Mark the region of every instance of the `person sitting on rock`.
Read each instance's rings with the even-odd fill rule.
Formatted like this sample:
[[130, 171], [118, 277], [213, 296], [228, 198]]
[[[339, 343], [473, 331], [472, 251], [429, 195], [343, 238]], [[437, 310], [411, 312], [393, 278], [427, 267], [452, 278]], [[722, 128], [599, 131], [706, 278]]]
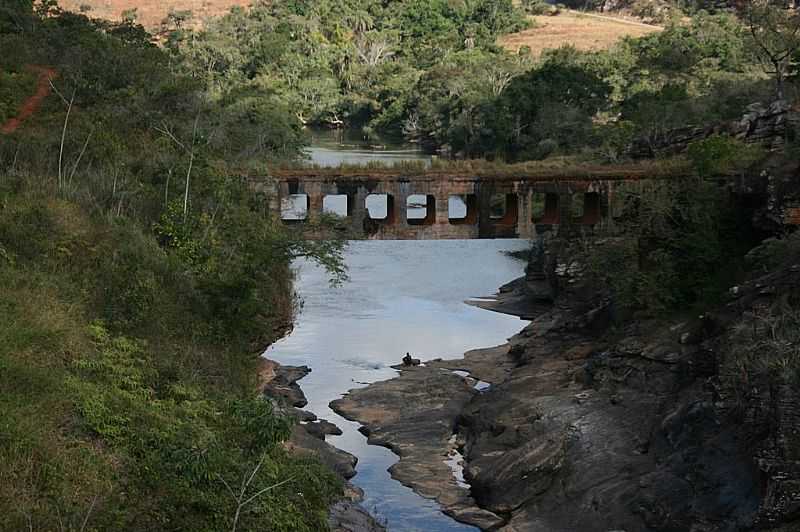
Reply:
[[411, 358], [410, 353], [407, 352], [405, 356], [404, 356], [402, 360], [404, 366], [419, 366], [421, 362], [420, 363], [420, 359]]

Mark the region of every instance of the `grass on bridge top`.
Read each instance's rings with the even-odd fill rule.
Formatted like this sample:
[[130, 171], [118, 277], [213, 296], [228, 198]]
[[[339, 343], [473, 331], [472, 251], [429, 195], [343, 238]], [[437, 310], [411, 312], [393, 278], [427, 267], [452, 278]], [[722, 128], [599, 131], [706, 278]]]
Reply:
[[695, 174], [689, 162], [682, 157], [609, 164], [579, 160], [573, 157], [560, 157], [545, 160], [510, 164], [502, 162], [479, 160], [456, 160], [434, 159], [429, 167], [422, 161], [407, 161], [391, 164], [372, 162], [361, 165], [344, 164], [337, 167], [324, 167], [309, 164], [304, 165], [277, 166], [269, 168], [269, 175], [276, 177], [317, 177], [324, 178], [347, 177], [351, 178], [388, 177], [479, 178], [490, 179], [512, 179], [521, 178], [546, 180], [559, 179], [618, 179], [629, 180], [686, 176]]

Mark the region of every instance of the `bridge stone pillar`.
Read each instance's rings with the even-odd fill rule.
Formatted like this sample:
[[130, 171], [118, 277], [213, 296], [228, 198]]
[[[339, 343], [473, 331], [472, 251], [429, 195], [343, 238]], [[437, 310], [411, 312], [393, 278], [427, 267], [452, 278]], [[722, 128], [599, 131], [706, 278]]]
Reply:
[[615, 182], [609, 182], [606, 187], [605, 191], [600, 193], [600, 225], [604, 231], [614, 232], [615, 224], [614, 214], [616, 205], [615, 188]]
[[309, 182], [307, 183], [301, 183], [301, 193], [308, 195], [308, 207], [307, 220], [310, 222], [318, 222], [322, 214], [324, 191], [321, 183], [317, 182]]
[[519, 238], [530, 239], [535, 236], [535, 229], [532, 218], [532, 188], [521, 182], [517, 189], [518, 212], [517, 227], [517, 234]]
[[354, 234], [362, 234], [365, 227], [365, 222], [368, 217], [368, 212], [366, 206], [366, 198], [369, 193], [364, 185], [355, 187], [351, 193], [348, 193], [348, 202], [352, 202], [352, 207], [348, 207], [351, 213], [351, 229]]
[[441, 227], [443, 232], [446, 232], [450, 225], [449, 218], [449, 192], [441, 187], [437, 187], [436, 191], [431, 191], [436, 203], [435, 207], [436, 213], [436, 217], [435, 224], [440, 227]]
[[419, 193], [415, 189], [411, 182], [407, 181], [397, 181], [390, 186], [391, 192], [389, 192], [394, 197], [395, 219], [394, 224], [396, 230], [408, 230], [414, 228], [408, 222], [408, 209], [407, 202], [410, 195]]

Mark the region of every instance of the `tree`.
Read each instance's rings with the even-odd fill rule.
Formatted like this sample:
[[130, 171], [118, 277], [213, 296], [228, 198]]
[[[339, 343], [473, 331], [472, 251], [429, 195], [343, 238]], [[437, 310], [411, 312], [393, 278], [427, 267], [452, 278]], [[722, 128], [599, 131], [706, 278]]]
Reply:
[[26, 21], [30, 19], [33, 13], [33, 6], [31, 0], [5, 0], [0, 7], [0, 34], [13, 31], [21, 31], [27, 26]]
[[774, 76], [775, 81], [776, 95], [778, 99], [783, 99], [785, 95], [785, 81], [797, 68], [797, 54], [800, 49], [800, 13], [794, 9], [787, 9], [783, 2], [775, 2], [775, 0], [745, 0], [741, 5], [741, 10], [744, 18], [747, 23], [754, 46], [756, 55], [767, 73]]
[[578, 148], [587, 144], [592, 130], [592, 118], [607, 103], [611, 87], [584, 63], [574, 48], [562, 48], [551, 53], [539, 67], [513, 79], [500, 97], [494, 115], [499, 124], [495, 129], [497, 136], [503, 144], [502, 149], [510, 155], [526, 158], [541, 158], [549, 154], [553, 141], [561, 148]]

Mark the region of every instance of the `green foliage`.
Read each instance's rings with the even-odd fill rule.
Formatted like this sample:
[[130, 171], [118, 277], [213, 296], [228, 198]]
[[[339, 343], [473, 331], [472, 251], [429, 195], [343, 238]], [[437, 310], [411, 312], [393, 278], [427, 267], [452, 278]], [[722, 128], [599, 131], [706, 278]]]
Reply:
[[636, 134], [645, 136], [688, 125], [700, 125], [739, 118], [747, 105], [769, 97], [769, 89], [753, 61], [751, 50], [747, 42], [746, 29], [737, 18], [729, 14], [710, 14], [700, 11], [689, 23], [679, 20], [671, 21], [663, 31], [635, 39], [627, 39], [609, 51], [596, 54], [590, 59], [590, 64], [613, 88], [610, 100], [616, 103], [606, 111], [621, 113], [621, 118], [635, 125]]
[[732, 389], [740, 406], [746, 405], [753, 392], [753, 385], [758, 383], [771, 384], [764, 387], [772, 391], [787, 385], [793, 389], [800, 381], [800, 307], [798, 307], [797, 293], [783, 295], [771, 306], [746, 314], [735, 329], [730, 338], [727, 346], [729, 353], [724, 362], [727, 370], [724, 383]]
[[754, 163], [763, 158], [764, 150], [758, 146], [748, 145], [736, 139], [725, 136], [715, 135], [708, 138], [690, 144], [687, 154], [695, 169], [701, 177], [711, 177], [717, 175], [724, 175], [743, 171], [749, 169]]
[[294, 309], [289, 261], [305, 255], [328, 267], [336, 280], [343, 278], [342, 241], [306, 242], [303, 234], [273, 222], [264, 209], [265, 201], [248, 188], [246, 175], [263, 172], [263, 163], [295, 157], [304, 143], [294, 110], [274, 92], [261, 93], [253, 86], [215, 96], [204, 83], [177, 71], [174, 57], [150, 43], [150, 36], [131, 22], [115, 25], [61, 12], [53, 2], [4, 4], [0, 9], [0, 48], [16, 51], [1, 57], [0, 110], [7, 115], [32, 94], [34, 79], [25, 68], [27, 63], [52, 66], [59, 75], [51, 80], [57, 91], [15, 133], [0, 138], [0, 367], [0, 530], [229, 530], [237, 504], [225, 485], [238, 486], [252, 475], [251, 494], [275, 486], [246, 507], [237, 530], [325, 530], [329, 505], [341, 492], [335, 475], [316, 462], [289, 456], [280, 444], [289, 436], [290, 423], [255, 395], [257, 352], [284, 332]]
[[683, 311], [694, 306], [702, 307], [714, 302], [734, 282], [737, 271], [735, 263], [751, 245], [749, 234], [743, 227], [744, 220], [726, 193], [713, 184], [697, 178], [683, 178], [641, 187], [630, 187], [617, 198], [625, 204], [617, 221], [621, 226], [621, 235], [597, 245], [589, 244], [587, 254], [590, 274], [610, 287], [615, 304], [621, 312], [637, 311], [656, 314]]
[[543, 0], [522, 0], [521, 3], [527, 14], [535, 16], [540, 15], [544, 15], [550, 13], [554, 8], [548, 3]]
[[[14, 261], [0, 261], [0, 320], [0, 476], [7, 487], [0, 496], [0, 529], [20, 529], [29, 517], [44, 528], [57, 528], [57, 515], [78, 527], [92, 505], [91, 524], [94, 529], [154, 530], [165, 526], [208, 531], [228, 528], [237, 507], [225, 484], [237, 486], [261, 464], [251, 484], [252, 492], [291, 479], [250, 505], [240, 520], [238, 530], [286, 529], [310, 531], [324, 530], [328, 506], [340, 491], [335, 476], [319, 464], [287, 456], [280, 444], [290, 433], [290, 421], [274, 413], [270, 403], [254, 396], [255, 357], [249, 356], [251, 340], [274, 338], [272, 329], [288, 317], [278, 312], [260, 319], [261, 330], [224, 327], [211, 302], [217, 289], [205, 276], [205, 261], [216, 254], [203, 251], [191, 264], [161, 247], [130, 220], [93, 218], [73, 203], [28, 191], [4, 191], [0, 205], [0, 245]], [[302, 244], [290, 244], [275, 233], [272, 247], [289, 246], [281, 250], [225, 248], [242, 267], [234, 273], [253, 285], [246, 267], [268, 270], [258, 282], [272, 284], [258, 304], [273, 308], [288, 291], [287, 252], [301, 253]], [[228, 291], [227, 304], [239, 309], [238, 319], [251, 324], [250, 305]], [[31, 249], [22, 233], [37, 235], [38, 248]], [[321, 255], [336, 250], [330, 247], [312, 251]]]
[[629, 121], [623, 120], [619, 120], [611, 123], [598, 126], [598, 136], [603, 139], [597, 153], [606, 161], [611, 162], [617, 162], [625, 158], [628, 150], [636, 134], [636, 125]]
[[480, 0], [468, 2], [405, 0], [388, 4], [375, 1], [331, 0], [313, 2], [305, 1], [258, 4], [248, 11], [238, 10], [209, 25], [198, 35], [173, 35], [169, 43], [188, 73], [205, 83], [211, 92], [221, 98], [238, 91], [250, 92], [256, 100], [270, 99], [278, 105], [291, 109], [301, 122], [313, 124], [347, 125], [390, 134], [400, 134], [405, 120], [410, 116], [415, 86], [422, 73], [436, 67], [450, 56], [468, 50], [480, 50], [499, 60], [505, 60], [494, 43], [498, 36], [527, 26], [522, 13], [508, 0]]
[[550, 154], [554, 150], [542, 150], [542, 141], [555, 142], [559, 150], [572, 152], [593, 142], [593, 117], [605, 103], [611, 87], [585, 64], [581, 62], [574, 49], [565, 48], [552, 53], [536, 68], [514, 79], [500, 97], [495, 115], [500, 123], [496, 129], [499, 143], [494, 149], [522, 159], [541, 158]]
[[[745, 405], [752, 394], [753, 384], [770, 383], [766, 388], [775, 389], [787, 384], [795, 388], [800, 380], [800, 294], [795, 286], [785, 286], [784, 290], [778, 292], [772, 304], [755, 306], [752, 311], [744, 314], [728, 339], [727, 349], [728, 354], [723, 361], [726, 376], [736, 376], [726, 378], [725, 383], [733, 388], [741, 405]], [[752, 273], [757, 276], [791, 268], [800, 260], [800, 231], [778, 238], [767, 239], [747, 254], [747, 263]]]
[[13, 72], [9, 71], [0, 73], [0, 124], [4, 123], [9, 119], [15, 116], [24, 98], [26, 98], [34, 92], [35, 82], [36, 78], [29, 73], [23, 72]]
[[622, 159], [619, 138], [610, 144], [604, 135], [621, 131], [597, 126], [599, 117], [619, 117], [626, 125], [625, 136], [650, 136], [678, 126], [737, 119], [746, 105], [768, 97], [771, 91], [758, 65], [746, 26], [731, 13], [702, 11], [701, 5], [683, 6], [695, 11], [691, 20], [671, 18], [663, 31], [623, 41], [609, 52], [580, 52], [569, 47], [545, 53], [537, 64], [528, 54], [513, 56], [494, 45], [498, 36], [526, 26], [521, 11], [505, 0], [484, 0], [468, 2], [405, 0], [391, 3], [327, 0], [258, 5], [250, 11], [236, 10], [192, 37], [184, 32], [171, 40], [171, 48], [187, 72], [219, 100], [247, 93], [255, 106], [268, 99], [264, 108], [290, 108], [298, 121], [306, 124], [344, 126], [360, 129], [366, 136], [401, 135], [431, 151], [438, 150], [461, 157], [505, 158], [511, 160], [539, 159], [561, 153], [599, 152], [604, 159]]
[[766, 73], [775, 79], [775, 96], [780, 99], [785, 97], [786, 79], [791, 78], [800, 71], [798, 57], [800, 50], [800, 16], [796, 9], [791, 9], [783, 3], [770, 0], [751, 0], [742, 4], [741, 9], [743, 17], [749, 27], [748, 41]]
[[670, 13], [670, 7], [668, 3], [657, 0], [634, 0], [631, 5], [631, 14], [640, 19], [653, 23], [662, 23], [666, 21]]
[[795, 260], [800, 259], [800, 232], [796, 232], [780, 237], [775, 237], [766, 239], [756, 247], [748, 252], [746, 259], [751, 270], [755, 272], [768, 272], [773, 269]]

